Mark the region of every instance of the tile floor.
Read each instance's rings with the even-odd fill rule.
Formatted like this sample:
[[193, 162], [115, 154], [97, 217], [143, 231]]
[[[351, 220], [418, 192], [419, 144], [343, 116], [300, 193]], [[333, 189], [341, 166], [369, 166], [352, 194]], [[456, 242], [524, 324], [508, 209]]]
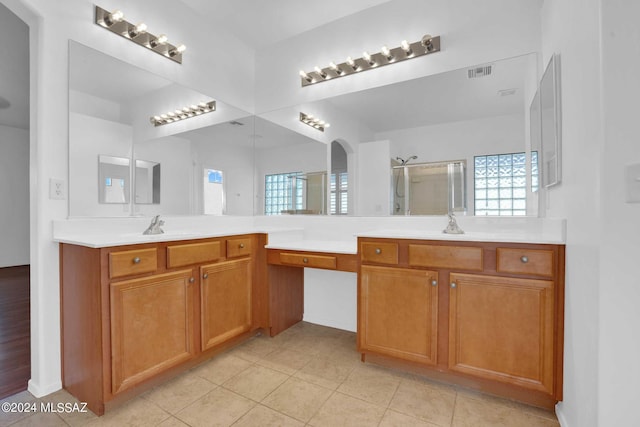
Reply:
[[[355, 347], [355, 334], [302, 322], [274, 338], [256, 337], [111, 411], [99, 418], [91, 413], [64, 413], [8, 414], [0, 411], [0, 426], [118, 426], [306, 426], [457, 426], [502, 426], [515, 427], [559, 425], [554, 414], [536, 408], [429, 381], [413, 375], [360, 362]], [[1, 402], [78, 402], [63, 390], [37, 400], [26, 391]]]

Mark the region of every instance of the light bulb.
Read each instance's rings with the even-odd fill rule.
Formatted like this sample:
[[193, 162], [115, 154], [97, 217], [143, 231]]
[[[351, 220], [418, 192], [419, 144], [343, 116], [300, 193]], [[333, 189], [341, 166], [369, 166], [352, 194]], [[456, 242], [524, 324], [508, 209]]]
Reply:
[[425, 48], [425, 52], [429, 52], [433, 50], [432, 39], [432, 37], [428, 34], [424, 36], [423, 37], [421, 41], [422, 46]]
[[155, 47], [159, 45], [163, 45], [167, 43], [168, 39], [166, 35], [164, 34], [162, 34], [150, 42], [151, 46], [151, 47]]
[[411, 50], [410, 44], [406, 41], [408, 40], [403, 40], [401, 43], [401, 47], [408, 57], [409, 56], [413, 54], [412, 48]]
[[366, 51], [364, 51], [363, 54], [363, 58], [372, 66], [376, 65], [375, 61], [373, 61], [371, 55]]
[[352, 58], [351, 56], [348, 56], [346, 60], [347, 64], [355, 71], [359, 70], [358, 69], [358, 67], [355, 62]]
[[312, 78], [303, 70], [300, 70], [299, 73], [300, 77], [304, 79], [308, 82], [312, 82]]
[[329, 66], [331, 70], [332, 70], [339, 75], [341, 75], [345, 72], [333, 62], [330, 62]]
[[114, 11], [107, 15], [104, 19], [104, 21], [105, 25], [110, 26], [114, 25], [115, 23], [120, 22], [123, 20], [124, 16], [123, 12], [119, 10], [114, 10]]
[[386, 57], [388, 61], [391, 61], [393, 58], [389, 49], [386, 45], [385, 45], [381, 47], [381, 53]]
[[327, 76], [327, 75], [320, 67], [316, 66], [315, 65], [314, 69], [318, 75], [319, 74], [322, 78], [326, 78]]
[[186, 46], [183, 44], [181, 44], [175, 48], [170, 50], [169, 53], [169, 54], [171, 57], [175, 56], [180, 53], [184, 52], [186, 50]]
[[329, 128], [331, 126], [330, 123], [325, 123], [324, 127], [327, 128]]
[[144, 23], [139, 23], [134, 27], [129, 30], [129, 36], [132, 38], [136, 37], [147, 32], [147, 25]]

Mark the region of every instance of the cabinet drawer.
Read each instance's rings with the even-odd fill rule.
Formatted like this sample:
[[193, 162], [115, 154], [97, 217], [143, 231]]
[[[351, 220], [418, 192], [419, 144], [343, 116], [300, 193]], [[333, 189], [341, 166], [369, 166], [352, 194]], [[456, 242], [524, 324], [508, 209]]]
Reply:
[[247, 237], [247, 238], [228, 239], [226, 242], [226, 254], [227, 258], [233, 258], [238, 257], [247, 256], [251, 255], [252, 247], [251, 243], [252, 239]]
[[153, 272], [157, 270], [157, 251], [156, 248], [144, 249], [115, 252], [109, 253], [109, 278], [116, 278], [131, 275]]
[[217, 261], [221, 257], [220, 242], [216, 241], [217, 242], [210, 242], [168, 246], [167, 249], [167, 267], [172, 268], [207, 262]]
[[298, 266], [314, 268], [333, 269], [337, 269], [337, 261], [335, 256], [308, 255], [295, 253], [280, 253], [280, 261], [284, 264], [294, 265]]
[[549, 250], [519, 249], [509, 248], [497, 248], [497, 252], [496, 256], [497, 260], [496, 272], [535, 275], [549, 277], [553, 276], [553, 251]]
[[443, 246], [435, 245], [425, 245], [413, 244], [409, 246], [409, 266], [437, 268], [479, 271], [483, 270], [483, 249], [478, 247]]
[[361, 245], [361, 258], [362, 262], [391, 265], [398, 265], [398, 243], [387, 243], [363, 242]]

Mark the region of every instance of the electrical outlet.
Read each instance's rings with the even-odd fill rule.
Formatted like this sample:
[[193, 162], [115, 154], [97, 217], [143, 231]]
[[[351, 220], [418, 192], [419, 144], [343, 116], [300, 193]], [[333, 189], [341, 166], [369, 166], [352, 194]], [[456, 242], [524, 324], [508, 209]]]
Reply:
[[66, 198], [66, 192], [65, 181], [61, 179], [50, 178], [49, 187], [49, 198], [56, 200], [62, 200]]

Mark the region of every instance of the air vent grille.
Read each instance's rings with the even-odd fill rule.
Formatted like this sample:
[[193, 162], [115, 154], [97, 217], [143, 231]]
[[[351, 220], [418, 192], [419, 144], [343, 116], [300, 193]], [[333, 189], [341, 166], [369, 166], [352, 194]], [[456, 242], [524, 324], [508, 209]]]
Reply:
[[477, 78], [484, 77], [492, 74], [492, 65], [488, 65], [486, 66], [477, 67], [470, 69], [468, 69], [468, 77], [469, 79], [473, 78]]
[[242, 123], [238, 121], [232, 120], [234, 121], [230, 121], [229, 124], [236, 126], [244, 126], [244, 123]]

